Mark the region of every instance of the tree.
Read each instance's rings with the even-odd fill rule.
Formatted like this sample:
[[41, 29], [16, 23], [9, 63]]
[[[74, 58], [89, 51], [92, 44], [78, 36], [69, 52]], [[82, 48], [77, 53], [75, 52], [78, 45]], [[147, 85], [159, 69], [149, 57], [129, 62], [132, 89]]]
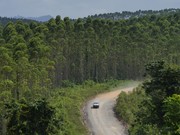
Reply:
[[165, 131], [171, 133], [173, 135], [179, 135], [180, 133], [180, 116], [179, 118], [180, 114], [180, 95], [175, 94], [173, 95], [172, 96], [165, 99], [164, 102], [163, 109], [164, 107], [163, 111], [165, 112], [164, 116], [165, 122]]
[[54, 131], [49, 131], [51, 125], [50, 124], [52, 121], [54, 113], [54, 109], [50, 106], [49, 106], [47, 101], [44, 99], [40, 99], [42, 100], [37, 100], [31, 103], [29, 103], [25, 100], [20, 100], [19, 102], [15, 101], [14, 100], [6, 104], [6, 118], [8, 119], [7, 130], [7, 134], [10, 135], [25, 135], [23, 134], [30, 135], [36, 135], [34, 134], [41, 135], [48, 135], [48, 134], [53, 132]]
[[156, 113], [157, 117], [157, 121], [159, 122], [159, 126], [163, 124], [163, 118], [164, 112], [162, 111], [163, 101], [167, 98], [165, 97], [171, 96], [174, 94], [179, 94], [180, 92], [180, 68], [177, 66], [171, 66], [166, 63], [163, 61], [156, 61], [158, 62], [154, 62], [148, 65], [147, 64], [146, 70], [147, 68], [147, 73], [151, 76], [151, 80], [149, 82], [145, 82], [143, 85], [147, 94], [151, 96], [153, 105], [155, 105], [155, 110], [152, 110]]
[[3, 30], [3, 35], [4, 39], [8, 42], [12, 37], [17, 35], [17, 34], [14, 24], [11, 22], [9, 22]]

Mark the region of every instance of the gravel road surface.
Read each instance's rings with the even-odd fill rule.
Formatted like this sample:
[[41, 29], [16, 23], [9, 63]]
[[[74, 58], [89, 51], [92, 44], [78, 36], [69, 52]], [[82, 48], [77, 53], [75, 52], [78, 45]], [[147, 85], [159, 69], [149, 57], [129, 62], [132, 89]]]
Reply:
[[[128, 135], [127, 129], [123, 126], [122, 122], [119, 121], [115, 116], [114, 111], [113, 113], [113, 108], [115, 104], [117, 98], [121, 91], [127, 91], [125, 92], [132, 91], [133, 87], [128, 87], [130, 88], [126, 88], [110, 92], [98, 95], [93, 99], [87, 102], [87, 103], [84, 108], [84, 114], [85, 122], [90, 132], [90, 135]], [[98, 101], [100, 106], [98, 109], [91, 108], [94, 101]]]

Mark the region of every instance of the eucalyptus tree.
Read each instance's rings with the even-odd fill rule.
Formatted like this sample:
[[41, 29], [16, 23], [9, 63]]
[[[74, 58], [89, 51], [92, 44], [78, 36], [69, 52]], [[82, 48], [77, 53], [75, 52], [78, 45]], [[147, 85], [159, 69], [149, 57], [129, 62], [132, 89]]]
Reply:
[[180, 111], [180, 96], [179, 94], [175, 94], [171, 96], [164, 100], [163, 111], [165, 112], [164, 117], [165, 120], [164, 133], [167, 133], [168, 131], [168, 134], [176, 135], [180, 134], [179, 127], [180, 123], [180, 119], [179, 115]]
[[46, 89], [52, 86], [51, 82], [52, 83], [50, 79], [49, 80], [48, 67], [50, 70], [52, 64], [49, 58], [50, 54], [50, 49], [41, 38], [37, 37], [32, 37], [29, 42], [28, 47], [29, 61], [32, 66], [31, 65], [31, 70], [33, 74], [31, 80], [32, 78], [31, 85], [32, 89], [38, 92], [38, 91], [41, 92], [44, 90], [48, 90]]
[[97, 37], [94, 29], [92, 23], [92, 19], [90, 18], [88, 18], [84, 25], [85, 29], [84, 45], [85, 49], [84, 48], [85, 57], [84, 71], [86, 81], [88, 79], [93, 79], [92, 70], [93, 72], [93, 62], [94, 64], [93, 59], [94, 61], [93, 54], [94, 56], [93, 50], [93, 46], [95, 42], [95, 40]]
[[4, 108], [4, 103], [12, 99], [13, 95], [12, 97], [13, 90], [15, 86], [15, 83], [13, 79], [14, 77], [13, 65], [14, 65], [13, 59], [10, 54], [8, 49], [6, 48], [1, 44], [0, 47], [0, 73], [1, 71], [0, 78], [0, 134], [5, 134], [6, 130], [6, 121], [3, 117], [5, 113]]
[[12, 37], [17, 35], [17, 34], [14, 24], [11, 22], [9, 22], [5, 27], [3, 30], [3, 34], [2, 34], [4, 39], [5, 39], [7, 43]]
[[[55, 20], [53, 19], [49, 20], [48, 24], [47, 22], [47, 27], [49, 30], [48, 34], [46, 34], [46, 39], [50, 46], [50, 60], [54, 62], [54, 69], [51, 73], [51, 79], [53, 83], [54, 87], [59, 87], [61, 84], [63, 77], [63, 72], [65, 65], [66, 58], [64, 56], [65, 47], [67, 47], [67, 37], [64, 35], [66, 34], [65, 25], [64, 21], [62, 20], [60, 16], [56, 16]], [[53, 29], [50, 27], [55, 27], [53, 32], [51, 29]]]

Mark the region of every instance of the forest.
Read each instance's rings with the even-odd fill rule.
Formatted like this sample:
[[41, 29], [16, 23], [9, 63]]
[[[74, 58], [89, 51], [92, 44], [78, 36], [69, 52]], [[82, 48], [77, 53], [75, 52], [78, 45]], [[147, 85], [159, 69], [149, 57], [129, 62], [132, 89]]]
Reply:
[[156, 16], [168, 15], [176, 13], [179, 13], [180, 11], [180, 9], [170, 8], [171, 9], [155, 10], [140, 10], [133, 12], [129, 11], [125, 11], [112, 13], [97, 14], [89, 16], [89, 17], [94, 18], [110, 19], [113, 20], [127, 19], [134, 18], [139, 18], [145, 16], [157, 15]]
[[18, 18], [12, 18], [4, 17], [0, 17], [0, 25], [4, 26], [8, 24], [10, 22], [17, 23], [15, 22], [21, 21], [25, 23], [29, 23], [34, 21], [34, 22], [36, 21], [28, 19]]
[[[15, 132], [13, 123], [16, 123], [27, 115], [30, 116], [27, 112], [21, 117], [16, 115], [25, 111], [30, 112], [39, 107], [43, 107], [45, 112], [47, 111], [49, 115], [45, 116], [41, 115], [43, 120], [49, 121], [54, 113], [55, 110], [50, 106], [49, 107], [50, 98], [57, 88], [71, 87], [82, 84], [85, 82], [103, 83], [113, 79], [122, 80], [143, 80], [145, 75], [145, 65], [154, 61], [163, 60], [172, 64], [180, 65], [180, 14], [176, 13], [171, 13], [160, 16], [158, 15], [151, 15], [138, 18], [123, 19], [119, 20], [102, 19], [98, 18], [94, 19], [90, 17], [83, 19], [72, 20], [66, 16], [63, 20], [59, 15], [45, 23], [33, 22], [27, 23], [22, 21], [10, 22], [0, 27], [0, 109], [1, 129], [9, 128], [13, 131], [8, 134], [25, 134], [19, 126]], [[48, 127], [48, 121], [44, 127], [46, 129], [56, 128], [54, 127]], [[44, 129], [35, 133], [45, 134]], [[14, 117], [19, 118], [17, 121], [11, 121]], [[18, 125], [22, 126], [29, 123], [24, 122]], [[64, 132], [60, 134], [67, 134], [66, 129], [62, 129]], [[20, 110], [17, 110], [15, 106], [19, 106]], [[55, 135], [57, 130], [52, 130]], [[29, 131], [34, 127], [29, 127], [31, 128], [25, 131]]]
[[121, 120], [122, 118], [127, 125], [130, 135], [179, 135], [180, 133], [180, 76], [180, 66], [169, 64], [164, 61], [157, 61], [146, 65], [147, 79], [143, 82], [141, 86], [138, 87], [131, 93], [126, 94], [125, 92], [120, 94], [116, 104], [115, 111], [117, 115]]

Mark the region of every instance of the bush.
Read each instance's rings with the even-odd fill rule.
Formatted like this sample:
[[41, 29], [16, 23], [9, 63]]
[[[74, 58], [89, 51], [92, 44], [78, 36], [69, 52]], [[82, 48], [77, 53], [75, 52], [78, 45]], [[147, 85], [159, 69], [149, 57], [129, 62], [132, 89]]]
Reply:
[[14, 100], [9, 103], [7, 103], [5, 107], [6, 111], [6, 117], [8, 121], [7, 126], [7, 134], [10, 135], [25, 135], [23, 134], [30, 135], [36, 135], [34, 134], [41, 135], [49, 135], [47, 134], [53, 132], [48, 130], [51, 129], [52, 129], [50, 124], [52, 121], [54, 113], [55, 113], [53, 108], [49, 106], [47, 101], [45, 99], [41, 99], [34, 102], [29, 103], [25, 100], [15, 101]]
[[156, 125], [145, 124], [143, 125], [136, 125], [135, 127], [131, 128], [130, 127], [129, 133], [130, 131], [130, 135], [161, 135], [161, 133]]
[[74, 87], [76, 85], [74, 83], [68, 80], [63, 80], [62, 83], [62, 87]]
[[144, 99], [146, 98], [145, 92], [140, 88], [142, 87], [139, 87], [135, 89], [132, 93], [128, 93], [122, 92], [119, 96], [117, 100], [117, 103], [115, 107], [115, 111], [118, 117], [118, 118], [122, 119], [127, 123], [130, 125], [133, 125], [135, 123], [136, 117], [136, 113], [140, 110], [139, 106], [143, 100]]

